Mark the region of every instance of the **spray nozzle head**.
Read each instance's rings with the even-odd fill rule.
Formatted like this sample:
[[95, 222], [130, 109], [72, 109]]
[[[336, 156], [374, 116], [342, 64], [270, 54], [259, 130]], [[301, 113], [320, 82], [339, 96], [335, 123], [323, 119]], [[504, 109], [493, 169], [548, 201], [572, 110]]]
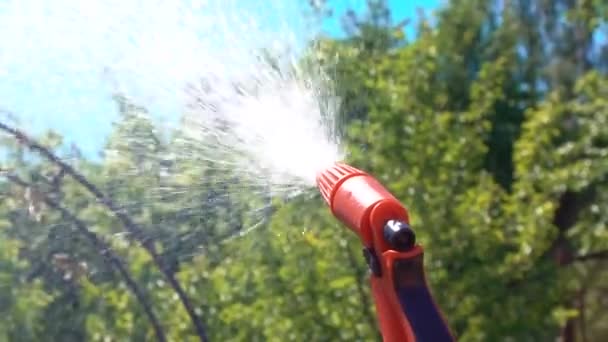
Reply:
[[384, 231], [385, 227], [392, 219], [408, 225], [409, 219], [407, 211], [394, 196], [385, 189], [377, 180], [367, 173], [344, 163], [337, 163], [318, 173], [316, 180], [320, 193], [329, 206], [334, 216], [356, 233], [357, 233], [367, 246], [374, 245], [374, 241], [379, 241], [382, 250], [393, 248], [391, 239], [400, 246], [411, 244], [405, 241], [412, 241], [411, 229], [395, 231], [387, 241]]
[[340, 163], [336, 163], [330, 167], [318, 172], [316, 177], [317, 185], [322, 196], [331, 208], [336, 190], [338, 190], [341, 184], [349, 178], [357, 176], [367, 176], [364, 172], [346, 164]]

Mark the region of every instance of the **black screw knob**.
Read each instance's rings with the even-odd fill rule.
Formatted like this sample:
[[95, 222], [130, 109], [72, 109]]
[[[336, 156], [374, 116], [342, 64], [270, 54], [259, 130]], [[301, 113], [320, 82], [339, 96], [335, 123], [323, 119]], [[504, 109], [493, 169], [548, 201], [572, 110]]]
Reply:
[[386, 223], [383, 231], [385, 239], [393, 249], [403, 252], [408, 250], [412, 248], [415, 244], [416, 240], [414, 231], [410, 227], [407, 223], [400, 221], [395, 220], [391, 220]]

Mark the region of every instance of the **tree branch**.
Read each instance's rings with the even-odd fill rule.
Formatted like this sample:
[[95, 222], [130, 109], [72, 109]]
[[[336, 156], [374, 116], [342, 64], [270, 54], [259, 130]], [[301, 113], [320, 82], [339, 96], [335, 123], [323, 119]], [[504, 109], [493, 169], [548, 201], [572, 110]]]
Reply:
[[150, 238], [146, 237], [142, 228], [129, 217], [125, 211], [118, 206], [98, 188], [83, 175], [77, 171], [71, 166], [63, 161], [47, 148], [17, 129], [0, 122], [0, 129], [13, 136], [17, 141], [26, 146], [31, 150], [39, 153], [52, 163], [58, 166], [65, 171], [65, 173], [73, 178], [93, 195], [97, 200], [101, 204], [116, 216], [134, 239], [139, 242], [150, 255], [153, 261], [165, 278], [169, 284], [176, 293], [190, 318], [201, 341], [207, 342], [206, 329], [196, 313], [194, 307], [177, 279], [174, 275], [166, 266]]
[[574, 261], [581, 262], [593, 260], [597, 260], [608, 259], [608, 250], [601, 250], [603, 251], [599, 251], [586, 254], [575, 257]]
[[[85, 236], [95, 248], [105, 259], [108, 263], [117, 269], [125, 281], [128, 287], [142, 306], [155, 332], [158, 341], [163, 342], [167, 341], [166, 337], [159, 321], [152, 309], [152, 306], [143, 292], [131, 276], [121, 259], [111, 248], [107, 243], [96, 234], [87, 228], [86, 224], [65, 208], [44, 194], [41, 199], [51, 208], [57, 210], [66, 219], [72, 222], [81, 234]], [[23, 188], [31, 187], [32, 186], [15, 175], [5, 174], [4, 176], [13, 183]]]

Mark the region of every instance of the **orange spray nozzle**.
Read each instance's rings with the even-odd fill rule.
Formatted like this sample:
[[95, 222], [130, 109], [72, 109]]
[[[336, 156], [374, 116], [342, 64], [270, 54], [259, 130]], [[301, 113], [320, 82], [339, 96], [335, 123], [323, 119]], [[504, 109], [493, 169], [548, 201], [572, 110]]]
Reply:
[[364, 255], [371, 271], [371, 285], [380, 329], [385, 342], [405, 342], [422, 341], [453, 342], [453, 337], [427, 286], [422, 264], [423, 248], [415, 243], [415, 236], [409, 225], [409, 218], [407, 209], [374, 178], [365, 172], [343, 163], [337, 163], [317, 174], [317, 184], [322, 196], [335, 216], [359, 236], [364, 246]]
[[365, 172], [343, 163], [337, 163], [317, 174], [317, 185], [323, 197], [329, 206], [334, 216], [359, 235], [364, 244], [370, 248], [373, 244], [381, 252], [389, 249], [388, 242], [403, 240], [403, 236], [390, 236], [390, 221], [394, 221], [393, 226], [398, 222], [405, 225], [409, 224], [409, 216], [405, 207], [374, 178]]

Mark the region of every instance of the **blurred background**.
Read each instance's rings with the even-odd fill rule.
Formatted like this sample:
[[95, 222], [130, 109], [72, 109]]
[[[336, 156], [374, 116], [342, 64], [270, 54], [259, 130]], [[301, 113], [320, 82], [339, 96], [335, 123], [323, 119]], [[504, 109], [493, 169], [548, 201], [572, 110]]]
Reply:
[[[349, 162], [373, 174], [409, 208], [419, 241], [425, 246], [428, 281], [454, 332], [461, 341], [608, 341], [608, 3], [602, 0], [298, 1], [274, 4], [281, 14], [253, 1], [233, 1], [230, 9], [218, 2], [215, 12], [201, 2], [203, 17], [191, 16], [190, 28], [215, 18], [229, 11], [237, 23], [246, 14], [258, 22], [259, 35], [247, 38], [248, 30], [236, 31], [235, 37], [217, 36], [209, 46], [191, 45], [201, 37], [175, 34], [184, 28], [167, 24], [176, 4], [143, 2], [7, 1], [0, 3], [0, 107], [2, 111], [0, 209], [0, 341], [154, 341], [198, 341], [203, 331], [211, 341], [380, 341], [366, 268], [356, 236], [338, 224], [318, 197], [304, 195], [287, 202], [267, 197], [260, 189], [244, 190], [233, 177], [207, 164], [195, 141], [183, 134], [178, 94], [169, 84], [187, 79], [195, 66], [209, 68], [200, 59], [205, 49], [225, 49], [240, 37], [248, 42], [284, 34], [288, 22], [299, 57], [326, 63], [341, 104], [338, 114]], [[150, 32], [148, 45], [124, 32]], [[42, 145], [11, 132], [15, 126]], [[40, 151], [58, 156], [56, 161], [41, 157]], [[104, 193], [97, 199], [86, 188]], [[95, 68], [110, 60], [112, 68]]]

